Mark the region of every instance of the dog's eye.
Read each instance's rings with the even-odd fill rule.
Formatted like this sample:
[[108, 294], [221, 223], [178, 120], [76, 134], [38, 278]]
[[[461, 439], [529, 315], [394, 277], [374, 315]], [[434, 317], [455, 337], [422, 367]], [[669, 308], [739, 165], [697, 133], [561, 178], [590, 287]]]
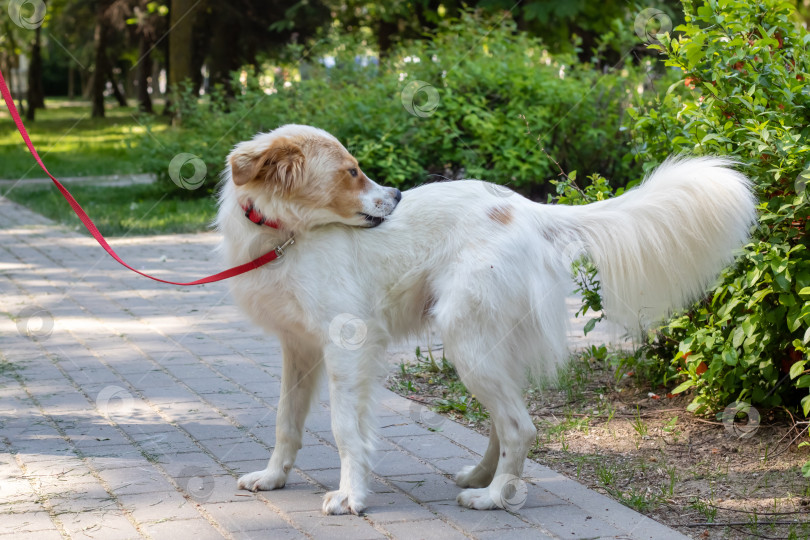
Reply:
[[355, 168], [351, 168], [353, 169], [349, 169], [349, 172], [352, 177], [357, 177], [358, 173], [357, 169]]

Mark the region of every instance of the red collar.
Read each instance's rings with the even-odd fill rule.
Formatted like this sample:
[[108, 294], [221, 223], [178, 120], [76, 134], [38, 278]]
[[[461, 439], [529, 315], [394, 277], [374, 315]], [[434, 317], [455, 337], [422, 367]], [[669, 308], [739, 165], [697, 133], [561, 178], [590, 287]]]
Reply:
[[240, 205], [245, 212], [245, 216], [252, 222], [261, 226], [267, 226], [275, 229], [279, 229], [281, 225], [277, 220], [267, 220], [254, 206], [252, 201], [248, 200], [248, 203]]

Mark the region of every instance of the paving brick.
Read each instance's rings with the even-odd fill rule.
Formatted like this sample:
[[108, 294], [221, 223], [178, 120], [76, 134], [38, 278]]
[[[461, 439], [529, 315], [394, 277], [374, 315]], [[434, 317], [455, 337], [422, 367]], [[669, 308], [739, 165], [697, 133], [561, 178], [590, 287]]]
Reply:
[[434, 470], [412, 456], [396, 450], [385, 452], [376, 452], [371, 458], [372, 468], [375, 473], [386, 477], [391, 476], [414, 474], [436, 474]]
[[462, 469], [467, 466], [472, 466], [477, 465], [480, 461], [480, 457], [476, 456], [474, 457], [458, 457], [439, 459], [432, 459], [428, 461], [432, 466], [453, 477]]
[[193, 502], [188, 501], [175, 491], [168, 492], [122, 495], [118, 497], [119, 502], [131, 513], [137, 522], [152, 522], [160, 520], [192, 519], [200, 516]]
[[385, 535], [376, 530], [362, 517], [351, 515], [325, 516], [319, 511], [310, 511], [306, 512], [295, 512], [288, 514], [294, 523], [306, 534], [317, 540], [384, 540]]
[[101, 471], [111, 469], [118, 469], [131, 468], [148, 469], [152, 466], [136, 447], [130, 447], [130, 450], [122, 455], [116, 456], [95, 456], [87, 458], [88, 463], [96, 470]]
[[171, 491], [175, 488], [162, 474], [157, 468], [147, 469], [136, 469], [126, 468], [124, 469], [112, 469], [100, 471], [99, 474], [109, 487], [116, 495], [146, 493], [164, 491]]
[[220, 460], [224, 462], [245, 461], [256, 459], [268, 458], [268, 450], [262, 445], [253, 441], [250, 437], [244, 436], [236, 439], [214, 440], [204, 441], [203, 446]]
[[522, 509], [520, 515], [531, 523], [536, 523], [546, 530], [563, 538], [580, 539], [599, 537], [622, 536], [622, 531], [595, 517], [592, 513], [571, 505], [563, 505], [545, 506], [533, 508]]
[[19, 531], [8, 534], [3, 534], [0, 538], [12, 540], [63, 540], [62, 534], [55, 529], [51, 530], [47, 530], [32, 532], [23, 532]]
[[301, 540], [309, 538], [301, 532], [293, 528], [274, 528], [270, 529], [257, 531], [248, 531], [232, 533], [235, 539], [240, 540], [264, 540], [270, 538], [274, 540]]
[[50, 498], [59, 497], [64, 497], [82, 500], [89, 499], [108, 499], [109, 495], [104, 486], [93, 477], [89, 477], [84, 479], [87, 483], [69, 482], [54, 482], [49, 484], [41, 483], [38, 487], [39, 491]]
[[93, 510], [78, 513], [61, 514], [59, 518], [68, 534], [75, 538], [97, 538], [138, 539], [143, 538], [131, 522], [123, 515], [116, 512]]
[[502, 510], [488, 511], [472, 510], [458, 505], [456, 500], [428, 503], [428, 508], [446, 520], [451, 521], [470, 534], [476, 534], [481, 531], [509, 528], [523, 528], [532, 526], [516, 516]]
[[160, 456], [199, 451], [199, 446], [189, 438], [186, 434], [176, 430], [154, 433], [134, 433], [130, 435], [137, 443], [141, 451], [149, 455]]
[[6, 503], [18, 500], [29, 498], [33, 493], [30, 483], [21, 477], [21, 473], [14, 473], [14, 476], [7, 476], [4, 474], [0, 474], [0, 502]]
[[84, 512], [88, 511], [103, 510], [110, 512], [114, 512], [118, 509], [115, 501], [108, 494], [103, 498], [88, 498], [68, 496], [64, 497], [53, 497], [49, 499], [49, 503], [53, 508], [54, 513], [58, 515]]
[[246, 498], [238, 501], [218, 503], [207, 503], [203, 505], [204, 509], [226, 530], [230, 532], [265, 531], [288, 528], [289, 524], [278, 514], [258, 499]]
[[164, 470], [172, 477], [189, 477], [189, 471], [194, 471], [194, 474], [219, 475], [227, 472], [222, 467], [222, 466], [206, 454], [201, 452], [195, 452], [193, 453], [183, 453], [170, 456], [162, 456], [157, 459]]
[[42, 531], [55, 530], [55, 526], [52, 521], [48, 513], [42, 510], [40, 506], [36, 505], [28, 505], [25, 507], [20, 507], [16, 512], [4, 512], [0, 513], [0, 535], [34, 531]]
[[242, 384], [250, 394], [257, 397], [265, 400], [269, 400], [273, 403], [276, 403], [281, 394], [281, 385], [279, 380], [266, 380], [261, 382], [246, 381]]
[[[252, 493], [238, 489], [236, 478], [230, 475], [206, 475], [201, 471], [195, 476], [182, 476], [174, 479], [181, 489], [190, 496], [193, 501], [200, 503], [225, 503], [245, 500], [254, 497]], [[196, 474], [192, 469], [189, 473]]]
[[375, 493], [369, 496], [367, 503], [368, 507], [366, 511], [372, 521], [378, 523], [412, 522], [435, 519], [436, 515], [427, 508], [414, 501], [404, 494], [395, 492], [389, 493]]
[[299, 451], [295, 463], [298, 468], [305, 471], [333, 468], [339, 466], [339, 457], [337, 449], [323, 445], [316, 446], [304, 446]]
[[557, 540], [558, 537], [547, 534], [533, 527], [534, 528], [522, 528], [516, 529], [508, 528], [496, 530], [479, 532], [474, 535], [479, 540], [502, 540], [506, 539], [511, 540]]
[[64, 454], [72, 454], [72, 449], [71, 444], [56, 432], [45, 435], [41, 435], [21, 433], [17, 436], [10, 437], [12, 447], [23, 453], [35, 452], [41, 454], [50, 453], [63, 455]]
[[[200, 394], [205, 394], [216, 393], [234, 386], [224, 379], [215, 375], [211, 370], [202, 365], [185, 365], [171, 369], [172, 373], [183, 380], [186, 385], [194, 392]], [[202, 370], [208, 371], [208, 375], [202, 378], [188, 378], [181, 375], [185, 371], [189, 371], [196, 375], [204, 373]]]
[[238, 409], [234, 409], [226, 407], [222, 409], [227, 415], [230, 418], [237, 423], [248, 428], [251, 428], [260, 424], [266, 425], [269, 423], [275, 425], [276, 411], [268, 407], [257, 407]]
[[85, 385], [96, 385], [100, 383], [113, 384], [122, 384], [121, 378], [108, 368], [102, 365], [95, 357], [94, 359], [98, 367], [84, 367], [78, 367], [72, 364], [63, 367], [70, 375], [78, 385], [84, 389]]
[[152, 523], [145, 523], [141, 525], [141, 529], [147, 534], [153, 538], [158, 540], [167, 539], [182, 539], [186, 538], [198, 540], [209, 540], [222, 539], [223, 535], [216, 528], [200, 516], [196, 519], [190, 519], [163, 521]]
[[304, 483], [298, 483], [292, 484], [288, 483], [284, 488], [265, 492], [261, 492], [260, 496], [271, 504], [286, 512], [310, 511], [315, 512], [320, 510], [322, 506], [324, 490], [310, 484]]
[[190, 434], [194, 438], [198, 440], [216, 440], [232, 438], [238, 438], [242, 436], [242, 432], [222, 418], [218, 418], [207, 421], [199, 421], [183, 422], [179, 425]]
[[470, 538], [445, 522], [438, 519], [418, 522], [416, 524], [402, 523], [385, 524], [385, 528], [399, 540], [458, 540]]
[[98, 423], [88, 424], [82, 426], [65, 430], [66, 434], [70, 439], [71, 443], [80, 449], [96, 445], [129, 444], [129, 442], [114, 426]]
[[387, 480], [395, 485], [402, 490], [421, 502], [436, 501], [454, 501], [461, 490], [454, 482], [440, 475], [434, 474], [403, 475], [387, 477]]
[[127, 442], [122, 444], [107, 444], [107, 441], [99, 441], [98, 444], [87, 446], [80, 449], [82, 454], [89, 459], [94, 457], [103, 458], [122, 458], [131, 457], [135, 458], [141, 455], [140, 451]]
[[56, 456], [52, 456], [52, 459], [45, 461], [34, 461], [26, 460], [23, 455], [22, 457], [26, 471], [26, 478], [49, 477], [71, 478], [84, 477], [92, 473], [82, 460], [69, 456], [65, 456], [61, 460]]
[[430, 435], [430, 433], [427, 429], [420, 425], [415, 423], [408, 418], [399, 416], [393, 417], [389, 416], [384, 419], [379, 420], [379, 432], [382, 437], [387, 437]]
[[316, 410], [311, 412], [310, 412], [305, 423], [305, 428], [312, 432], [332, 432], [331, 423], [331, 417], [329, 411], [320, 411]]

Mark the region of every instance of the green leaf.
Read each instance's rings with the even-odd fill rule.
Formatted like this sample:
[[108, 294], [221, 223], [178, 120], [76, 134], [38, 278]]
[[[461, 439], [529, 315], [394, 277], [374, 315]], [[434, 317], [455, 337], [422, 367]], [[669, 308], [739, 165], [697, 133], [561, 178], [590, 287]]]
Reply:
[[805, 368], [806, 361], [800, 361], [793, 364], [790, 369], [790, 378], [795, 379], [802, 374]]
[[736, 366], [738, 359], [737, 354], [735, 349], [727, 349], [729, 348], [723, 350], [722, 356], [723, 360], [727, 365], [732, 366]]
[[685, 381], [672, 390], [671, 394], [679, 394], [692, 387], [696, 384], [696, 380], [690, 379]]
[[732, 344], [734, 348], [739, 348], [742, 344], [746, 335], [742, 326], [737, 326], [734, 331], [732, 339]]
[[773, 292], [771, 288], [762, 289], [756, 292], [752, 295], [747, 305], [749, 309], [756, 304], [760, 302], [769, 294]]
[[806, 418], [810, 413], [810, 394], [802, 398], [801, 403], [804, 414]]

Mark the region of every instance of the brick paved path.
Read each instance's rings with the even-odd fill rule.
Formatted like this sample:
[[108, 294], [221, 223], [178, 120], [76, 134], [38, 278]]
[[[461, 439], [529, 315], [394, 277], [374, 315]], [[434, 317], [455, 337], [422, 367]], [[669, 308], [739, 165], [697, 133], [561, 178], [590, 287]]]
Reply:
[[[0, 198], [0, 329], [0, 539], [107, 538], [201, 539], [214, 538], [478, 539], [567, 538], [680, 538], [684, 537], [540, 465], [527, 463], [527, 500], [516, 512], [464, 510], [456, 504], [452, 476], [461, 466], [475, 463], [486, 446], [485, 438], [460, 425], [434, 416], [414, 403], [385, 391], [380, 409], [381, 438], [375, 464], [374, 494], [366, 517], [321, 515], [321, 494], [338, 486], [339, 462], [331, 432], [326, 393], [307, 421], [304, 443], [286, 489], [256, 494], [235, 490], [237, 475], [264, 467], [274, 442], [275, 404], [279, 394], [280, 354], [277, 342], [252, 328], [233, 306], [222, 283], [187, 289], [157, 284], [122, 269], [89, 239]], [[157, 275], [184, 280], [212, 272], [213, 234], [198, 234], [115, 240], [124, 258]]]

